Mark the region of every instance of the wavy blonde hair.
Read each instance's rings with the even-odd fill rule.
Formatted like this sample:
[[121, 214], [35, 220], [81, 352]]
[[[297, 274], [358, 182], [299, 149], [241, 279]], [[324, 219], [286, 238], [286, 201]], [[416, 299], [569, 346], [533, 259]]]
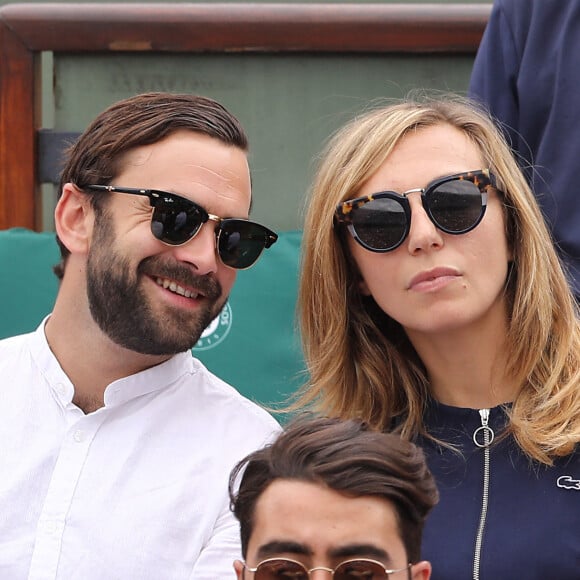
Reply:
[[305, 221], [298, 303], [304, 354], [311, 380], [300, 392], [293, 408], [308, 406], [331, 416], [361, 419], [380, 429], [387, 429], [396, 421], [406, 439], [425, 433], [422, 416], [430, 390], [426, 369], [400, 326], [378, 307], [372, 298], [359, 294], [357, 269], [332, 221], [338, 202], [357, 196], [362, 185], [375, 173], [399, 141], [411, 130], [447, 123], [463, 132], [475, 144], [504, 194], [507, 238], [514, 256], [506, 286], [509, 319], [506, 346], [510, 352], [508, 372], [521, 387], [510, 411], [509, 429], [524, 452], [531, 458], [550, 466], [554, 457], [570, 454], [580, 439], [580, 334], [577, 307], [535, 199], [506, 142], [492, 120], [476, 104], [458, 96], [412, 98], [362, 114], [337, 132], [325, 148], [313, 185]]

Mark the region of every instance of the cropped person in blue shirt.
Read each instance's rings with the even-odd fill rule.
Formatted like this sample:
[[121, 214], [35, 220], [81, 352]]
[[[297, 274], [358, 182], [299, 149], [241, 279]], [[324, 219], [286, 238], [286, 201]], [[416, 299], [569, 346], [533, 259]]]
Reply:
[[580, 330], [574, 300], [535, 199], [505, 140], [489, 116], [468, 100], [450, 96], [403, 101], [362, 114], [337, 133], [326, 147], [311, 192], [305, 226], [299, 299], [304, 350], [311, 378], [297, 405], [312, 405], [329, 416], [363, 419], [381, 430], [395, 429], [422, 446], [437, 483], [441, 497], [426, 523], [422, 555], [432, 563], [434, 580], [544, 578], [578, 580], [580, 554]]
[[580, 3], [576, 0], [495, 0], [487, 27], [475, 59], [469, 90], [471, 96], [481, 100], [501, 123], [509, 143], [517, 155], [551, 229], [556, 247], [569, 271], [569, 279], [577, 300], [580, 301], [580, 197], [577, 193], [576, 168], [580, 154], [580, 113], [578, 69], [578, 55], [580, 51]]

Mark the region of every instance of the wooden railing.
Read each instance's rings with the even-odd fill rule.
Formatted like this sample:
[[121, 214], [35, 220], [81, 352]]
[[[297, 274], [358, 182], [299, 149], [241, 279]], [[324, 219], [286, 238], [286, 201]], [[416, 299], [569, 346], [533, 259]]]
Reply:
[[38, 65], [39, 55], [43, 50], [58, 53], [116, 53], [120, 52], [181, 53], [222, 52], [293, 53], [475, 53], [490, 12], [490, 4], [145, 4], [28, 4], [8, 4], [0, 8], [0, 229], [17, 226], [39, 228], [40, 220], [37, 204], [38, 174], [37, 131], [41, 128], [40, 107], [42, 89]]

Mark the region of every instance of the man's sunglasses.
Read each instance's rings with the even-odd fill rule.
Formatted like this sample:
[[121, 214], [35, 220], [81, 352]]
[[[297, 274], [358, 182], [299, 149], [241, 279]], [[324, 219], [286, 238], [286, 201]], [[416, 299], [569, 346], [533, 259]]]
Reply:
[[410, 231], [411, 209], [407, 196], [411, 193], [420, 192], [424, 209], [435, 226], [444, 232], [457, 235], [466, 233], [474, 229], [481, 222], [486, 210], [489, 187], [495, 188], [495, 179], [488, 169], [484, 169], [451, 175], [434, 180], [425, 188], [412, 189], [402, 193], [391, 191], [383, 191], [343, 202], [337, 205], [334, 223], [346, 225], [349, 232], [356, 241], [365, 248], [374, 252], [389, 252], [401, 245]]
[[265, 249], [273, 245], [278, 238], [277, 234], [264, 226], [248, 220], [236, 218], [222, 218], [208, 213], [204, 208], [190, 200], [172, 193], [151, 189], [128, 188], [106, 185], [88, 185], [86, 189], [96, 191], [105, 191], [144, 196], [148, 197], [152, 208], [151, 229], [154, 237], [168, 245], [177, 246], [184, 244], [196, 236], [205, 222], [212, 221], [217, 222], [216, 235], [216, 245], [219, 257], [225, 265], [238, 269], [248, 268], [254, 264]]
[[275, 558], [262, 561], [255, 568], [251, 568], [244, 564], [247, 571], [254, 573], [254, 580], [309, 580], [313, 571], [323, 570], [331, 573], [333, 580], [360, 580], [364, 579], [383, 580], [388, 580], [391, 574], [410, 570], [411, 564], [399, 569], [387, 569], [378, 561], [367, 559], [356, 559], [344, 561], [333, 569], [321, 566], [309, 569], [301, 563], [290, 559]]

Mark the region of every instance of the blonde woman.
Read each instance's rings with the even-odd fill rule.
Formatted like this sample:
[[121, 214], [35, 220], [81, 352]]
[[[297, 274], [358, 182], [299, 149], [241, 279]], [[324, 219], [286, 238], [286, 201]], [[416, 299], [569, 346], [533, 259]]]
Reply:
[[580, 570], [580, 332], [575, 303], [534, 198], [509, 149], [490, 118], [465, 99], [451, 96], [398, 103], [364, 114], [339, 131], [328, 144], [313, 185], [305, 226], [300, 294], [301, 328], [311, 379], [299, 405], [314, 405], [321, 413], [346, 418], [357, 417], [384, 431], [394, 428], [423, 447], [442, 496], [426, 525], [422, 555], [433, 563], [433, 580], [502, 579], [516, 578], [578, 580]]

